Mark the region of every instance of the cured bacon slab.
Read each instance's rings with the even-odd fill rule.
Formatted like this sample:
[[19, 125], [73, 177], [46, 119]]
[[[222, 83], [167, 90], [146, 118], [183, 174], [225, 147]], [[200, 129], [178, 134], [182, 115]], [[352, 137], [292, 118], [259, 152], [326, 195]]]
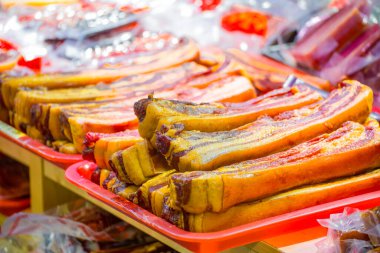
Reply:
[[162, 217], [163, 213], [164, 205], [169, 197], [170, 191], [169, 187], [166, 185], [164, 186], [159, 188], [151, 191], [150, 198], [151, 209], [154, 214], [159, 217]]
[[153, 195], [163, 187], [167, 186], [169, 182], [169, 177], [176, 171], [174, 170], [168, 170], [159, 175], [158, 175], [147, 181], [139, 187], [136, 194], [136, 199], [133, 201], [136, 203], [140, 206], [148, 210], [152, 211], [152, 207], [151, 203], [155, 204], [154, 203], [152, 199], [152, 198], [156, 198], [158, 197]]
[[329, 134], [324, 134], [290, 149], [289, 150], [258, 159], [246, 161], [227, 166], [208, 172], [195, 171], [175, 174], [171, 178], [170, 188], [171, 192], [170, 196], [171, 206], [178, 207], [190, 213], [201, 213], [206, 211], [221, 212], [239, 203], [260, 199], [297, 186], [321, 182], [335, 178], [357, 174], [365, 170], [380, 167], [380, 129], [376, 120], [370, 120], [365, 126], [354, 122], [347, 122], [340, 128]]
[[163, 208], [164, 203], [164, 199], [168, 196], [169, 192], [169, 188], [167, 186], [169, 182], [169, 178], [176, 170], [170, 170], [163, 172], [163, 173], [151, 178], [140, 186], [136, 186], [119, 180], [114, 172], [104, 169], [97, 168], [91, 176], [91, 181], [112, 192], [124, 198], [129, 200], [150, 211], [151, 211], [159, 217]]
[[[83, 150], [82, 144], [85, 134], [89, 131], [98, 131], [102, 133], [111, 133], [137, 127], [137, 121], [131, 109], [135, 100], [153, 91], [160, 97], [189, 98], [195, 101], [243, 101], [255, 97], [255, 92], [249, 80], [241, 76], [233, 75], [231, 71], [227, 71], [228, 75], [224, 80], [204, 80], [203, 76], [211, 71], [209, 69], [194, 63], [188, 63], [178, 67], [140, 76], [132, 76], [114, 84], [81, 88], [64, 89], [41, 91], [32, 90], [19, 92], [16, 97], [17, 102], [13, 116], [13, 123], [17, 128], [27, 132], [37, 138], [46, 141], [63, 140], [72, 141], [79, 152]], [[198, 80], [197, 82], [187, 85], [188, 80]], [[78, 102], [85, 98], [93, 101]], [[117, 95], [112, 98], [112, 94]]]
[[[107, 85], [101, 84], [101, 85], [71, 88], [48, 90], [23, 90], [18, 92], [14, 98], [15, 104], [13, 110], [17, 118], [14, 123], [17, 128], [21, 124], [30, 124], [43, 125], [45, 119], [40, 117], [48, 115], [42, 109], [48, 110], [49, 106], [43, 106], [49, 104], [59, 104], [59, 106], [71, 103], [71, 108], [82, 107], [86, 106], [85, 101], [113, 100], [117, 101], [134, 98], [156, 91], [156, 92], [164, 90], [171, 89], [192, 78], [209, 73], [210, 69], [196, 63], [190, 62], [183, 65], [152, 73], [130, 76], [120, 81]], [[99, 106], [102, 104], [98, 102]]]
[[199, 214], [190, 214], [185, 212], [172, 209], [167, 201], [164, 205], [162, 217], [181, 228], [193, 232], [210, 232], [222, 230], [252, 222], [301, 209], [328, 202], [352, 196], [361, 192], [378, 187], [380, 180], [380, 169], [370, 172], [351, 177], [344, 178], [329, 182], [298, 188], [253, 202], [241, 204], [232, 207], [221, 213], [206, 212]]
[[[59, 113], [61, 132], [64, 132], [66, 137], [72, 140], [78, 151], [82, 153], [83, 147], [83, 141], [86, 133], [91, 132], [110, 133], [122, 131], [128, 129], [133, 129], [137, 127], [138, 121], [133, 112], [133, 106], [128, 106], [124, 102], [117, 105], [111, 103], [100, 107], [96, 107], [92, 110], [84, 108], [76, 112], [69, 112]], [[195, 101], [205, 102], [206, 101], [244, 101], [255, 96], [254, 90], [249, 80], [244, 77], [238, 76], [231, 76], [226, 80], [213, 82], [204, 89], [184, 87], [167, 91], [158, 92], [155, 94], [159, 97], [170, 97], [180, 99], [186, 98]]]
[[119, 179], [124, 182], [131, 183], [136, 185], [140, 185], [147, 181], [151, 178], [168, 170], [167, 164], [164, 158], [160, 155], [155, 153], [147, 147], [148, 145], [145, 139], [136, 143], [132, 146], [126, 149], [117, 152], [112, 155], [109, 161], [109, 164], [111, 168], [116, 174]]
[[134, 145], [135, 144], [140, 141], [143, 141], [136, 130], [125, 130], [125, 131], [112, 134], [103, 134], [91, 132], [87, 133], [85, 139], [84, 143], [86, 147], [82, 154], [85, 160], [89, 160], [96, 163], [100, 168], [105, 169], [111, 170], [112, 168], [110, 167], [108, 162], [111, 158], [112, 154], [120, 150], [122, 150]]
[[15, 104], [13, 100], [20, 88], [29, 88], [44, 87], [48, 89], [53, 89], [71, 87], [76, 87], [100, 83], [98, 82], [108, 83], [127, 76], [149, 73], [179, 65], [195, 60], [199, 57], [199, 50], [194, 41], [186, 38], [181, 38], [177, 43], [165, 48], [158, 50], [154, 50], [143, 53], [138, 53], [129, 55], [129, 62], [122, 67], [112, 68], [105, 68], [94, 70], [88, 70], [76, 73], [58, 74], [49, 74], [33, 76], [19, 77], [4, 77], [2, 80], [2, 94], [5, 104], [8, 109], [12, 109]]
[[[127, 147], [122, 144], [124, 141], [128, 146], [131, 140], [129, 134], [124, 135], [125, 132], [120, 132], [122, 133], [107, 134], [105, 138], [102, 138], [102, 147], [109, 144], [104, 143], [112, 140], [112, 147], [118, 146], [121, 150]], [[94, 161], [94, 152], [102, 153], [99, 148], [98, 151], [95, 151], [96, 147], [96, 142], [100, 138], [93, 138], [93, 135], [99, 136], [99, 134], [91, 134], [87, 134], [85, 138], [85, 148], [83, 152], [85, 159], [88, 159]], [[215, 86], [221, 85], [220, 92], [231, 95], [231, 92], [222, 92], [224, 87], [224, 89], [231, 87], [231, 90], [235, 85], [239, 87], [234, 92], [239, 91], [242, 87], [248, 91], [250, 91], [249, 83], [244, 82], [247, 84], [243, 86], [241, 80], [245, 80], [245, 79], [231, 77], [236, 80], [236, 84], [230, 82], [227, 87], [224, 82], [218, 82]], [[54, 127], [50, 127], [51, 130], [56, 129], [51, 133], [61, 133], [60, 129], [57, 130], [57, 126], [59, 128], [67, 123], [61, 123], [57, 124], [59, 118], [56, 113], [54, 107], [50, 109], [50, 119], [55, 118], [56, 120], [52, 120], [51, 124], [54, 124]], [[104, 162], [99, 160], [98, 165], [102, 168], [108, 167]], [[214, 99], [217, 98], [216, 94], [204, 94], [207, 96], [212, 95]], [[198, 97], [194, 99], [205, 100], [209, 98]], [[62, 108], [67, 115], [68, 111], [64, 107]], [[66, 136], [60, 137], [54, 139], [62, 139]], [[87, 111], [86, 107], [84, 107], [84, 111], [88, 112]], [[212, 87], [208, 87], [207, 89], [211, 89]], [[242, 96], [241, 100], [245, 99]], [[115, 148], [114, 152], [118, 151]], [[218, 87], [214, 87], [215, 88], [220, 88]], [[208, 100], [212, 100], [211, 98]], [[91, 110], [91, 114], [93, 113]], [[220, 95], [223, 96], [223, 94]]]
[[183, 124], [185, 130], [198, 130], [204, 132], [208, 132], [230, 130], [254, 121], [261, 115], [268, 115], [272, 116], [282, 112], [295, 109], [318, 101], [322, 98], [318, 93], [304, 86], [298, 86], [291, 88], [284, 88], [272, 91], [266, 94], [241, 103], [227, 103], [223, 104], [219, 103], [206, 103], [198, 104], [186, 102], [160, 99], [151, 97], [139, 101], [135, 104], [134, 109], [135, 113], [139, 120], [139, 133], [144, 138], [151, 139], [155, 131], [160, 130], [163, 125]]
[[302, 108], [282, 113], [272, 118], [268, 116], [262, 117], [254, 122], [233, 130], [209, 133], [196, 131], [183, 131], [183, 125], [177, 124], [163, 129], [156, 134], [156, 145], [159, 151], [164, 155], [171, 166], [181, 171], [210, 170], [216, 169], [222, 166], [246, 160], [260, 157], [284, 150], [297, 144], [338, 128], [345, 122], [349, 120], [364, 123], [372, 108], [373, 94], [370, 88], [355, 81], [344, 81], [339, 89], [332, 91], [327, 99]]
[[129, 110], [123, 111], [116, 110], [111, 112], [113, 113], [105, 112], [98, 113], [91, 115], [73, 116], [68, 118], [68, 125], [65, 129], [71, 137], [73, 143], [78, 151], [78, 152], [82, 152], [84, 148], [83, 141], [87, 132], [92, 132], [107, 133], [111, 133], [123, 131], [129, 129], [133, 129], [137, 128], [137, 120], [133, 114], [132, 110], [128, 111]]
[[102, 169], [103, 170], [97, 169], [96, 173], [100, 173], [99, 180], [99, 182], [94, 182], [100, 184], [100, 186], [122, 197], [131, 201], [134, 199], [138, 188], [137, 186], [126, 183], [119, 180], [116, 176], [114, 172], [108, 170]]

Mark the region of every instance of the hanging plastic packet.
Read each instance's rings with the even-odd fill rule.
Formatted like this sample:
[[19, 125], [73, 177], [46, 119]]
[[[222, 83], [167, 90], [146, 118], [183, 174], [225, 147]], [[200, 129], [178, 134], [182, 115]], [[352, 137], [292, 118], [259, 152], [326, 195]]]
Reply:
[[347, 78], [354, 79], [370, 86], [374, 92], [374, 110], [380, 112], [380, 77], [378, 74], [380, 67], [380, 0], [334, 0], [324, 5], [319, 9], [304, 18], [299, 20], [292, 25], [288, 25], [284, 30], [278, 32], [263, 50], [263, 53], [271, 57], [288, 65], [299, 68], [327, 80], [334, 85]]
[[325, 10], [318, 14], [319, 22], [311, 22], [317, 17], [315, 17], [308, 21], [300, 31], [296, 38], [296, 42], [290, 53], [297, 62], [298, 65], [304, 66], [314, 70], [321, 70], [328, 62], [335, 52], [340, 52], [347, 45], [351, 44], [356, 37], [363, 33], [366, 27], [366, 18], [369, 13], [369, 6], [367, 0], [354, 0], [339, 9], [335, 7], [330, 6]]
[[328, 228], [327, 238], [317, 243], [318, 253], [338, 253], [342, 252], [349, 253], [360, 253], [379, 252], [380, 248], [380, 209], [379, 207], [364, 211], [348, 207], [344, 209], [343, 213], [335, 214], [331, 214], [329, 219], [317, 220], [322, 226]]

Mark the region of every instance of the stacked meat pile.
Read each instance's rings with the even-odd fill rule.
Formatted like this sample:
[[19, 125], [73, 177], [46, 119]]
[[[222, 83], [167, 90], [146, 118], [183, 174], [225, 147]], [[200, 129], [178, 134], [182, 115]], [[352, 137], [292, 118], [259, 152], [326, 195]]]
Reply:
[[328, 98], [322, 99], [318, 93], [304, 86], [277, 89], [242, 103], [199, 103], [160, 99], [152, 96], [135, 103], [134, 110], [139, 122], [139, 135], [135, 132], [104, 135], [87, 134], [86, 158], [97, 162], [99, 168], [92, 174], [92, 180], [107, 189], [134, 202], [183, 229], [196, 232], [210, 232], [224, 229], [353, 195], [374, 187], [380, 182], [380, 155], [380, 130], [378, 122], [368, 118], [372, 108], [373, 96], [371, 89], [357, 81], [344, 81], [339, 88], [331, 92]]
[[[208, 49], [200, 51], [195, 42], [186, 38], [176, 38], [169, 34], [153, 34], [151, 39], [141, 38], [136, 38], [131, 46], [136, 49], [125, 56], [123, 61], [111, 66], [103, 66], [99, 69], [83, 70], [74, 73], [68, 72], [43, 74], [30, 76], [15, 76], [10, 73], [4, 74], [1, 79], [2, 111], [9, 111], [9, 120], [12, 125], [25, 132], [30, 136], [43, 142], [65, 153], [75, 153], [83, 151], [83, 139], [88, 132], [105, 133], [113, 133], [136, 128], [138, 121], [133, 112], [133, 106], [134, 102], [154, 92], [155, 97], [178, 99], [184, 99], [196, 102], [239, 102], [251, 99], [257, 95], [253, 84], [263, 90], [279, 85], [286, 77], [285, 71], [271, 67], [269, 63], [262, 62], [258, 59], [252, 58], [237, 50], [231, 50], [226, 52], [216, 49]], [[141, 52], [140, 48], [152, 48]], [[314, 81], [326, 84], [316, 79]]]

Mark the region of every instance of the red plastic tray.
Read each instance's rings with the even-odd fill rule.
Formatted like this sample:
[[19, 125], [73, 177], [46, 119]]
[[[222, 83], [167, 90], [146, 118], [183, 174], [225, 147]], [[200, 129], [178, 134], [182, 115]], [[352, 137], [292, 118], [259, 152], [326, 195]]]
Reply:
[[60, 165], [67, 166], [83, 160], [81, 154], [65, 154], [55, 151], [49, 147], [33, 139], [20, 131], [5, 123], [0, 121], [0, 136], [1, 136], [38, 155], [42, 157], [47, 160]]
[[0, 200], [0, 213], [1, 213], [8, 216], [13, 214], [24, 210], [30, 206], [30, 199], [28, 196], [27, 198], [23, 198], [4, 200]]
[[194, 233], [185, 231], [176, 227], [135, 204], [118, 196], [83, 177], [79, 175], [77, 171], [78, 167], [86, 165], [94, 165], [89, 162], [83, 161], [70, 166], [66, 171], [66, 179], [75, 185], [84, 190], [90, 195], [113, 207], [124, 214], [164, 235], [188, 249], [195, 252], [219, 252], [226, 249], [244, 245], [254, 242], [281, 236], [281, 234], [292, 233], [314, 227], [320, 227], [315, 219], [324, 218], [328, 218], [331, 213], [342, 212], [345, 206], [349, 206], [364, 209], [370, 208], [379, 205], [380, 201], [380, 188], [370, 192], [356, 196], [304, 209], [236, 227], [218, 232], [206, 233]]

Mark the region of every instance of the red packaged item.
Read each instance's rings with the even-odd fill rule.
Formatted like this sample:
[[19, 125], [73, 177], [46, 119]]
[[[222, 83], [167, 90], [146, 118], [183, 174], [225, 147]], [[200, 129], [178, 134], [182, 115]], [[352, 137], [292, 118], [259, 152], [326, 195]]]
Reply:
[[20, 60], [20, 56], [18, 52], [17, 51], [15, 46], [9, 42], [3, 39], [0, 39], [0, 73], [11, 69], [16, 66], [18, 61]]
[[198, 6], [201, 11], [209, 11], [213, 10], [220, 5], [221, 1], [222, 0], [191, 0], [192, 2], [193, 3]]
[[2, 39], [0, 39], [0, 72], [10, 70], [16, 66], [26, 67], [32, 70], [36, 73], [39, 73], [41, 69], [42, 63], [42, 58], [40, 57], [31, 60], [27, 60], [22, 56], [19, 53], [16, 46], [6, 40]]
[[232, 10], [225, 14], [221, 19], [221, 25], [225, 30], [230, 31], [239, 31], [250, 34], [255, 34], [263, 36], [266, 35], [268, 23], [268, 19], [267, 15], [255, 10], [247, 8], [232, 8]]

